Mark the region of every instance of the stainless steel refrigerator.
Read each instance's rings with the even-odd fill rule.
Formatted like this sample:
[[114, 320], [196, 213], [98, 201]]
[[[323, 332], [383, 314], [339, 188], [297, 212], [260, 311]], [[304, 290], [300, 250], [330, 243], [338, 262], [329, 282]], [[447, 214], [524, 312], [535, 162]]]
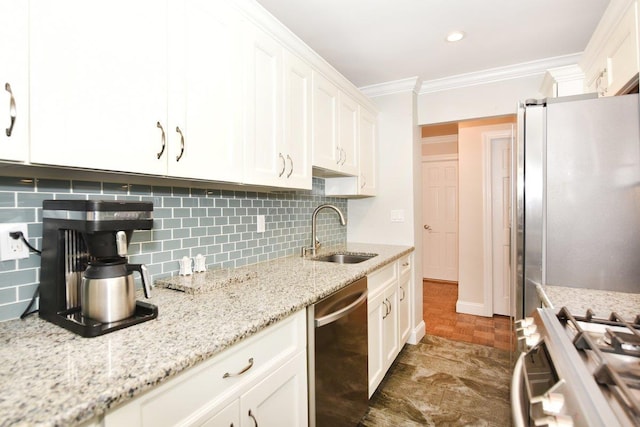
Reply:
[[512, 256], [515, 260], [512, 278], [516, 319], [530, 314], [540, 303], [535, 287], [539, 284], [640, 293], [640, 127], [638, 94], [602, 98], [586, 96], [527, 101], [520, 106], [518, 114], [518, 136], [514, 152], [514, 211], [512, 225]]

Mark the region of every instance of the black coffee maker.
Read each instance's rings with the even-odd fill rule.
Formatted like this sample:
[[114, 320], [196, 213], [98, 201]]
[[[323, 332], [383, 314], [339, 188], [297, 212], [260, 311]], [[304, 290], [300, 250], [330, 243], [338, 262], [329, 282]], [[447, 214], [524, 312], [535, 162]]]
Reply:
[[140, 273], [146, 298], [150, 297], [150, 280], [145, 266], [141, 264], [128, 264], [127, 251], [134, 229], [151, 230], [153, 223], [152, 215], [153, 203], [147, 202], [84, 200], [44, 200], [43, 205], [43, 232], [39, 311], [40, 317], [85, 337], [97, 336], [156, 318], [158, 313], [156, 306], [142, 301], [135, 301], [134, 271]]

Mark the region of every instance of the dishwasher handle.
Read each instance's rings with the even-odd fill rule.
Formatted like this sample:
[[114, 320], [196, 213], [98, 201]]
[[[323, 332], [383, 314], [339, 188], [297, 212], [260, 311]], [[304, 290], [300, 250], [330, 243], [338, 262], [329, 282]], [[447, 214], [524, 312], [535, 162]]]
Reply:
[[361, 292], [359, 297], [352, 303], [340, 309], [325, 316], [315, 319], [314, 323], [316, 328], [321, 327], [334, 322], [346, 316], [358, 308], [362, 304], [366, 301], [367, 297], [367, 291], [366, 289]]

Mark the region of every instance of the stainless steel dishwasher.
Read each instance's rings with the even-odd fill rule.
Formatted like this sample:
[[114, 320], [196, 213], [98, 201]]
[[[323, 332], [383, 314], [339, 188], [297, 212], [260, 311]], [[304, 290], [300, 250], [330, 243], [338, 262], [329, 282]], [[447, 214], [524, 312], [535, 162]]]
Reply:
[[367, 282], [366, 277], [354, 282], [326, 297], [308, 308], [308, 339], [309, 427], [356, 426], [368, 409], [368, 371]]

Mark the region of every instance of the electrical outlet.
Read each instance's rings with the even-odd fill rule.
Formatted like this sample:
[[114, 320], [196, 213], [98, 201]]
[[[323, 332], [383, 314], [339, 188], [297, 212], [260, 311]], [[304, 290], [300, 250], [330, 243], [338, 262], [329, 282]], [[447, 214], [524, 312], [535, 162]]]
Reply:
[[0, 261], [4, 261], [27, 258], [29, 257], [29, 249], [22, 240], [21, 238], [15, 239], [9, 235], [10, 233], [20, 231], [23, 235], [25, 239], [28, 239], [27, 224], [21, 223], [7, 223], [3, 224], [0, 224]]
[[263, 215], [257, 215], [256, 220], [257, 230], [255, 230], [259, 233], [261, 233], [265, 232], [266, 227], [265, 226], [265, 216]]

